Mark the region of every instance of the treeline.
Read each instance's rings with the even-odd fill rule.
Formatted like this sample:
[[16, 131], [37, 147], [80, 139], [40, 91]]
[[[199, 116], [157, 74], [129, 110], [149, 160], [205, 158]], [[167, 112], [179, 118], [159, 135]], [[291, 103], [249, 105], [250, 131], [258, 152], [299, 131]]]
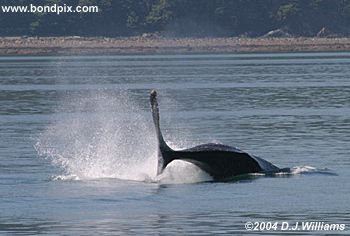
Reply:
[[260, 36], [271, 30], [278, 29], [295, 36], [315, 36], [322, 28], [332, 34], [342, 36], [350, 36], [350, 0], [40, 0], [36, 1], [20, 0], [0, 0], [0, 6], [28, 5], [31, 3], [35, 5], [54, 5], [52, 4], [75, 6], [90, 6], [96, 5], [99, 9], [99, 13], [62, 13], [58, 15], [54, 13], [5, 13], [0, 10], [0, 36], [18, 36], [22, 35], [47, 36], [106, 36], [111, 37], [140, 35], [144, 33], [157, 33], [167, 36], [187, 37], [230, 36], [247, 36], [251, 37]]

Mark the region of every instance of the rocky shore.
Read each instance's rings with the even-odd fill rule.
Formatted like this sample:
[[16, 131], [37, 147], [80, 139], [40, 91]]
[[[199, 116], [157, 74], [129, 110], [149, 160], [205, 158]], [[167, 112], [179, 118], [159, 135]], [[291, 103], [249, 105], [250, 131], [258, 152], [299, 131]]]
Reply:
[[75, 36], [71, 37], [4, 37], [0, 38], [0, 55], [4, 56], [9, 55], [79, 55], [118, 54], [126, 54], [179, 53], [224, 53], [247, 52], [300, 52], [323, 51], [350, 51], [350, 38], [322, 38], [318, 37], [312, 38], [239, 38], [235, 37], [231, 38], [168, 38], [156, 37], [152, 35], [144, 35], [138, 37], [116, 38], [105, 38], [103, 37], [89, 38]]

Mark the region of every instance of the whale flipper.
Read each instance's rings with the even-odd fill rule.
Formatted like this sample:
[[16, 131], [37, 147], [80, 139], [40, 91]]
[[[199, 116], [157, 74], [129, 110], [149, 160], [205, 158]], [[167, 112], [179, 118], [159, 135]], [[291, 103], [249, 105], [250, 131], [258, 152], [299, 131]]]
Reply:
[[163, 136], [160, 129], [160, 121], [158, 104], [157, 99], [157, 92], [154, 90], [152, 90], [150, 96], [150, 100], [152, 109], [152, 113], [153, 121], [155, 126], [158, 143], [158, 162], [157, 173], [158, 175], [162, 173], [162, 172], [165, 168], [172, 160], [169, 155], [163, 155], [163, 153], [169, 152], [173, 152], [173, 150], [168, 146], [164, 140]]
[[278, 172], [280, 169], [264, 159], [251, 155], [232, 146], [211, 143], [199, 145], [192, 148], [176, 151], [172, 150], [166, 143], [162, 135], [160, 127], [160, 119], [157, 98], [157, 93], [154, 89], [150, 95], [150, 99], [151, 103], [153, 120], [155, 126], [158, 142], [158, 168], [157, 175], [161, 174], [168, 164], [174, 160], [183, 160], [194, 164], [212, 176], [216, 180], [222, 180], [245, 174], [261, 172], [270, 173]]

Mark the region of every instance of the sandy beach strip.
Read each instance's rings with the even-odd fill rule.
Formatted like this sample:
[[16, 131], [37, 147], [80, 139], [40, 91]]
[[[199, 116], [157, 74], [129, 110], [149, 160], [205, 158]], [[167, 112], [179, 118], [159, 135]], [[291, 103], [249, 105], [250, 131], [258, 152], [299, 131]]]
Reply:
[[110, 54], [154, 54], [177, 53], [231, 53], [266, 52], [304, 52], [327, 51], [350, 51], [350, 38], [252, 38], [179, 38], [143, 37], [108, 38], [100, 37], [4, 37], [0, 38], [0, 55], [4, 56], [11, 55], [87, 55]]

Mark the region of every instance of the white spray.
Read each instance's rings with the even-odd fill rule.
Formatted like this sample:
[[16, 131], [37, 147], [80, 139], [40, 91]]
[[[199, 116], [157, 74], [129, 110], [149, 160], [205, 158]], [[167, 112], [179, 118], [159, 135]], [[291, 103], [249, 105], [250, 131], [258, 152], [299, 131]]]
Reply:
[[99, 178], [114, 178], [134, 180], [142, 180], [147, 176], [153, 176], [156, 168], [156, 158], [157, 145], [151, 121], [144, 116], [142, 110], [132, 103], [128, 95], [122, 92], [110, 94], [105, 91], [86, 91], [78, 95], [66, 94], [66, 98], [62, 100], [61, 104], [57, 109], [52, 122], [40, 136], [35, 146], [38, 153], [48, 159], [55, 165], [63, 169], [67, 176], [75, 176], [80, 179]]
[[[150, 112], [141, 109], [126, 92], [111, 92], [107, 90], [92, 91], [86, 90], [77, 94], [71, 93], [65, 94], [52, 118], [51, 123], [39, 137], [35, 147], [39, 155], [47, 159], [56, 166], [63, 170], [63, 175], [55, 176], [54, 179], [82, 179], [113, 178], [140, 181], [146, 181], [166, 183], [186, 183], [206, 181], [211, 179], [207, 174], [191, 164], [183, 162], [174, 162], [164, 172], [161, 176], [156, 176], [157, 162], [157, 140]], [[148, 94], [144, 94], [148, 102]]]

